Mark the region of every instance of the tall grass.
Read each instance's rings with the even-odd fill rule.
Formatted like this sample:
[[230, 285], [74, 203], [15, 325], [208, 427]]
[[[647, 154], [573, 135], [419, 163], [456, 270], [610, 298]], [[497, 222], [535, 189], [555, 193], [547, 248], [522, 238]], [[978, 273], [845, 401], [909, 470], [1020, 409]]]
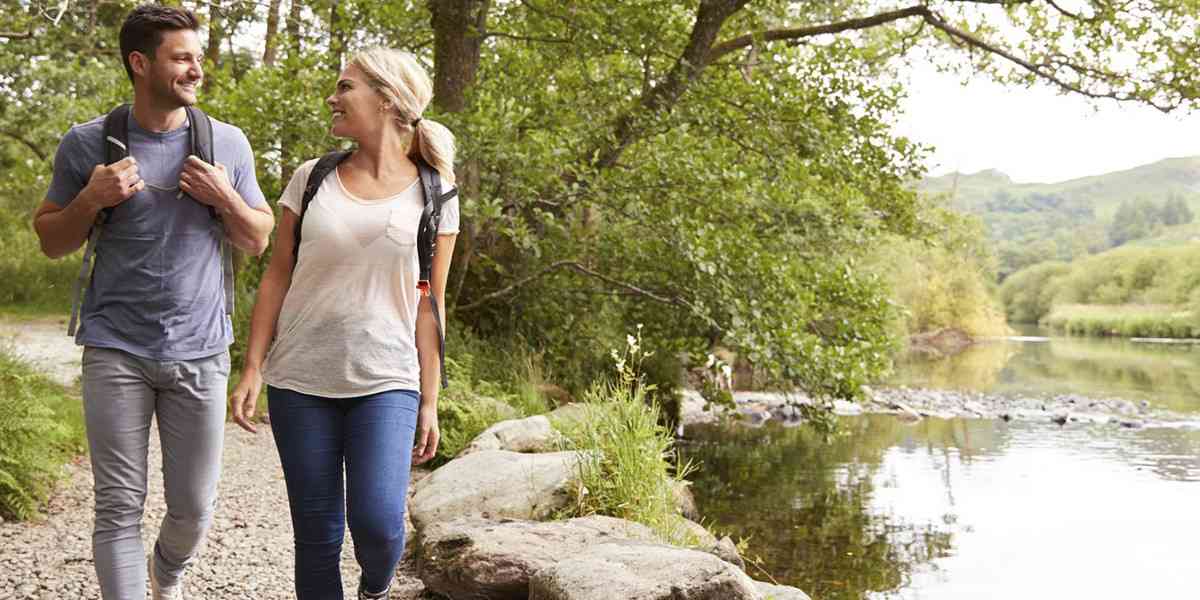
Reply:
[[1097, 305], [1063, 304], [1055, 306], [1047, 316], [1042, 319], [1041, 324], [1069, 335], [1137, 337], [1175, 338], [1190, 338], [1200, 336], [1200, 325], [1192, 311], [1167, 305]]
[[10, 519], [28, 519], [36, 516], [63, 472], [62, 466], [66, 460], [84, 451], [85, 441], [81, 404], [76, 394], [37, 373], [28, 365], [14, 357], [8, 349], [0, 348], [0, 515]]
[[647, 526], [671, 543], [684, 546], [696, 546], [700, 541], [681, 517], [672, 488], [692, 471], [690, 463], [679, 463], [673, 447], [675, 437], [659, 421], [659, 409], [653, 399], [647, 396], [648, 389], [635, 374], [642, 355], [637, 343], [631, 341], [629, 352], [617, 359], [619, 375], [615, 380], [596, 382], [584, 396], [583, 413], [577, 418], [556, 422], [555, 427], [561, 432], [564, 449], [581, 451], [584, 457], [579, 464], [580, 486], [574, 490], [573, 500], [561, 516], [570, 517], [598, 514], [627, 519]]

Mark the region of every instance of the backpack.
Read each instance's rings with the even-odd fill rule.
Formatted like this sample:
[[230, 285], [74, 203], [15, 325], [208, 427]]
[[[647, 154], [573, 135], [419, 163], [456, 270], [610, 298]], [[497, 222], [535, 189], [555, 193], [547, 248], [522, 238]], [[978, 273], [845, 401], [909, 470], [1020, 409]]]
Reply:
[[[71, 315], [67, 335], [74, 337], [81, 308], [83, 293], [90, 287], [91, 269], [95, 248], [104, 224], [110, 217], [114, 207], [110, 207], [101, 211], [91, 229], [87, 240], [80, 272], [74, 286]], [[131, 105], [123, 104], [110, 111], [105, 117], [102, 134], [105, 142], [106, 152], [105, 164], [109, 165], [128, 157], [128, 121]], [[210, 164], [214, 164], [213, 139], [213, 129], [211, 120], [202, 110], [189, 105], [186, 109], [192, 154]], [[225, 311], [228, 318], [232, 319], [234, 312], [234, 279], [232, 246], [227, 236], [223, 236], [221, 246]], [[219, 223], [220, 219], [214, 207], [208, 206], [209, 214]]]
[[[412, 157], [417, 167], [423, 193], [424, 207], [418, 228], [417, 250], [419, 265], [419, 274], [417, 286], [421, 296], [429, 299], [438, 333], [440, 377], [441, 385], [444, 389], [448, 384], [445, 368], [445, 339], [436, 298], [432, 293], [430, 282], [433, 258], [436, 252], [437, 235], [443, 203], [457, 195], [456, 189], [443, 194], [440, 173], [420, 157]], [[302, 233], [303, 220], [310, 204], [324, 180], [344, 160], [350, 155], [351, 151], [333, 151], [321, 157], [314, 166], [307, 179], [302, 199], [300, 212], [294, 229], [293, 270], [298, 262]]]

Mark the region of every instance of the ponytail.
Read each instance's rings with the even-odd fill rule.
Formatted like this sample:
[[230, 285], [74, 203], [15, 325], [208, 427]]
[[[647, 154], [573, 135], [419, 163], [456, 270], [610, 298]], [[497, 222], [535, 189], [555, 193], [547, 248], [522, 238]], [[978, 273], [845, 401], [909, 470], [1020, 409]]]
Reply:
[[401, 130], [411, 132], [410, 157], [420, 157], [440, 173], [441, 179], [451, 185], [455, 183], [454, 165], [455, 151], [454, 135], [444, 125], [421, 117], [432, 98], [432, 81], [413, 55], [399, 50], [383, 48], [372, 48], [356, 53], [348, 63], [359, 67], [369, 79], [373, 88], [385, 98], [395, 111], [393, 120]]

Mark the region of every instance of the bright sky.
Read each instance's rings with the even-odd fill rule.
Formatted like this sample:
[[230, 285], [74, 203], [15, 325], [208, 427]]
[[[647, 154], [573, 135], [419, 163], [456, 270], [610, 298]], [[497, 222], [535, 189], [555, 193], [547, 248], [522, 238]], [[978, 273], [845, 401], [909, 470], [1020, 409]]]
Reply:
[[980, 76], [964, 87], [959, 76], [937, 73], [932, 67], [915, 67], [911, 74], [910, 94], [897, 130], [910, 138], [937, 147], [928, 164], [932, 176], [956, 171], [970, 173], [993, 168], [1005, 173], [1018, 182], [1054, 182], [1126, 169], [1173, 157], [1200, 155], [1200, 110], [1192, 114], [1178, 112], [1166, 115], [1152, 108], [1105, 101], [1094, 104], [1079, 96], [1061, 96], [1047, 85], [1031, 89], [1006, 88]]

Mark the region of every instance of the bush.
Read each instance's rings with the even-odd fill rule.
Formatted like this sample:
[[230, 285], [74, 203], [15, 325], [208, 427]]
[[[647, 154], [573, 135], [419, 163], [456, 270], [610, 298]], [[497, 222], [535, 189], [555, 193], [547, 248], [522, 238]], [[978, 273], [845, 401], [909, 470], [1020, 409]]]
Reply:
[[490, 345], [465, 331], [453, 349], [448, 348], [447, 367], [449, 386], [439, 394], [439, 423], [441, 438], [433, 466], [438, 466], [452, 459], [477, 436], [490, 426], [503, 420], [530, 416], [546, 412], [549, 407], [537, 390], [541, 380], [541, 368], [537, 358], [527, 352]]
[[0, 349], [0, 516], [11, 519], [28, 519], [36, 516], [62, 473], [62, 464], [72, 456], [83, 451], [84, 441], [81, 406], [77, 398], [60, 386], [35, 372], [4, 349]]

